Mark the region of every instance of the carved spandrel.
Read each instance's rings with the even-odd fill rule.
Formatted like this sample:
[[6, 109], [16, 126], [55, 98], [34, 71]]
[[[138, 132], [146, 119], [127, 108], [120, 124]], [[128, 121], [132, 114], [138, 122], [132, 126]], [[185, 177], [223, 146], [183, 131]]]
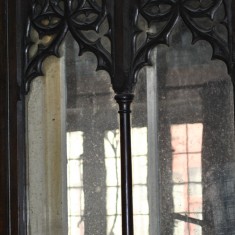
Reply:
[[[110, 75], [113, 88], [116, 93], [132, 93], [137, 80], [137, 74], [142, 67], [150, 64], [149, 58], [151, 50], [159, 44], [165, 44], [169, 45], [169, 35], [180, 17], [192, 33], [192, 43], [202, 40], [209, 42], [213, 49], [212, 59], [220, 59], [226, 63], [230, 73], [232, 68], [231, 36], [232, 30], [229, 29], [228, 11], [229, 13], [231, 1], [215, 0], [132, 0], [122, 2], [117, 1], [91, 0], [37, 0], [33, 1], [32, 14], [29, 20], [28, 29], [26, 37], [26, 60], [25, 87], [26, 93], [29, 89], [29, 85], [34, 78], [42, 74], [42, 63], [46, 57], [52, 55], [59, 56], [59, 48], [68, 30], [69, 30], [79, 45], [79, 56], [88, 51], [94, 53], [97, 58], [97, 70], [106, 70]], [[32, 31], [36, 32], [32, 38]]]
[[[109, 20], [107, 15], [107, 11], [105, 1], [95, 1], [89, 0], [83, 1], [73, 0], [75, 1], [70, 1], [66, 8], [67, 22], [69, 29], [73, 36], [76, 41], [78, 42], [80, 50], [79, 55], [81, 55], [85, 52], [89, 51], [95, 54], [97, 58], [97, 70], [106, 70], [110, 75], [112, 72], [111, 55], [110, 50], [110, 46], [104, 45], [103, 41], [107, 41], [111, 39], [110, 38]], [[92, 36], [88, 33], [92, 33]]]
[[25, 82], [24, 92], [26, 93], [29, 91], [31, 82], [35, 77], [43, 75], [42, 68], [42, 64], [45, 59], [52, 55], [59, 57], [59, 48], [67, 32], [67, 26], [65, 22], [64, 9], [64, 1], [58, 0], [60, 1], [38, 0], [39, 1], [34, 0], [32, 4], [32, 12], [30, 17], [29, 17], [26, 35], [25, 44]]
[[228, 6], [226, 5], [225, 1], [219, 0], [214, 1], [210, 0], [206, 1], [188, 0], [152, 0], [146, 1], [140, 1], [139, 8], [139, 15], [146, 20], [148, 29], [146, 31], [146, 39], [142, 46], [136, 49], [134, 63], [134, 70], [138, 70], [148, 62], [150, 52], [152, 48], [160, 44], [165, 44], [169, 45], [169, 37], [172, 30], [180, 17], [182, 18], [184, 22], [190, 30], [193, 36], [192, 43], [194, 43], [200, 40], [205, 40], [210, 43], [213, 49], [213, 53], [212, 58], [223, 60], [229, 67], [230, 62], [230, 58], [228, 37], [227, 10]]
[[111, 74], [112, 67], [111, 63], [110, 32], [105, 2], [100, 0], [95, 1], [91, 0], [82, 1], [78, 0], [71, 0], [67, 1], [61, 0], [38, 0], [32, 2], [32, 12], [29, 19], [25, 43], [25, 85], [24, 89], [26, 94], [29, 91], [31, 82], [35, 77], [43, 75], [42, 66], [43, 61], [49, 56], [53, 55], [59, 57], [60, 55], [59, 50], [60, 46], [69, 30], [79, 45], [79, 55], [81, 55], [85, 52], [92, 52], [96, 55], [98, 64], [97, 70], [105, 70]]

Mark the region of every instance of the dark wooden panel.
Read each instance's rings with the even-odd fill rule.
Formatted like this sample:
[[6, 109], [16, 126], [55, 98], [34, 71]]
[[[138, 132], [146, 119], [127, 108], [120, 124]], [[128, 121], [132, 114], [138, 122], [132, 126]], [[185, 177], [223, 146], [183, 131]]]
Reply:
[[7, 22], [7, 14], [6, 16], [7, 1], [0, 1], [0, 30], [1, 34], [0, 39], [0, 192], [1, 190], [0, 197], [0, 234], [9, 234], [9, 199], [8, 201], [9, 193], [9, 188], [8, 165], [9, 167], [8, 160], [8, 121], [7, 123], [8, 116], [8, 112], [7, 91], [8, 87], [7, 76], [7, 26], [6, 28]]
[[24, 12], [28, 1], [4, 0], [0, 2], [0, 35], [0, 235], [10, 235], [26, 234], [26, 229], [25, 185], [25, 167], [24, 144], [24, 100], [20, 96], [19, 85], [22, 79], [23, 43], [23, 39], [24, 29], [26, 29], [26, 12]]
[[10, 221], [10, 234], [19, 234], [19, 218], [18, 203], [19, 205], [18, 196], [18, 166], [17, 143], [17, 99], [18, 95], [17, 84], [17, 61], [16, 57], [17, 53], [16, 48], [17, 48], [16, 41], [18, 31], [16, 31], [18, 27], [16, 19], [16, 1], [8, 0], [8, 6], [7, 10], [8, 14], [8, 33], [7, 31], [8, 37], [7, 45], [8, 51], [8, 59], [7, 63], [8, 77], [7, 75], [8, 83], [8, 132], [9, 144], [8, 142], [9, 176], [9, 189], [10, 205], [9, 209]]

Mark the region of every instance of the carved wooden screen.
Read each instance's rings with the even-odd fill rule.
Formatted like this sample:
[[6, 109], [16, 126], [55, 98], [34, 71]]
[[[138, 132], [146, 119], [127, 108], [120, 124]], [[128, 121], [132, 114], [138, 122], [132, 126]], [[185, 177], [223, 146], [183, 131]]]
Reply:
[[[234, 83], [234, 31], [232, 10], [235, 5], [233, 1], [219, 0], [130, 0], [126, 1], [84, 0], [34, 0], [32, 4], [32, 11], [28, 18], [27, 33], [25, 37], [25, 66], [24, 87], [23, 91], [25, 95], [29, 92], [32, 81], [37, 77], [43, 75], [42, 64], [46, 58], [52, 55], [59, 57], [61, 45], [68, 33], [72, 35], [73, 39], [77, 42], [80, 56], [86, 52], [92, 52], [97, 57], [97, 70], [106, 70], [110, 77], [116, 100], [119, 105], [120, 122], [121, 166], [122, 210], [122, 235], [129, 235], [134, 234], [133, 227], [131, 142], [130, 106], [133, 100], [135, 88], [139, 71], [145, 66], [151, 64], [150, 56], [157, 67], [162, 68], [167, 63], [165, 49], [158, 49], [165, 45], [171, 46], [171, 34], [180, 23], [185, 32], [190, 32], [193, 44], [203, 40], [210, 44], [212, 51], [212, 59], [217, 59], [222, 61], [226, 64], [228, 73]], [[193, 224], [198, 224], [203, 227], [203, 234], [217, 234], [217, 230], [212, 230], [210, 218], [202, 218], [209, 221], [204, 227], [203, 220], [193, 218], [189, 215], [184, 215], [176, 211], [166, 212], [172, 208], [166, 206], [162, 208], [160, 204], [164, 197], [169, 197], [169, 192], [165, 189], [155, 194], [158, 205], [158, 216], [162, 217], [161, 223], [156, 217], [156, 225], [161, 224], [161, 229], [157, 228], [158, 234], [174, 234], [171, 224], [173, 220], [187, 221]], [[167, 129], [172, 140], [171, 144], [166, 138], [167, 134], [161, 136], [159, 148], [165, 151], [167, 144], [174, 146], [174, 136], [178, 128], [184, 129], [188, 137], [190, 129], [196, 128], [190, 122], [183, 125], [173, 125], [178, 121], [172, 121], [172, 125]], [[201, 93], [204, 98], [203, 109], [208, 110], [215, 104], [206, 101], [206, 95], [213, 96], [206, 91], [199, 87]], [[155, 175], [157, 180], [162, 180], [161, 187], [170, 182], [163, 176]], [[167, 114], [163, 111], [159, 117], [159, 122], [166, 123]], [[161, 171], [168, 171], [167, 167], [168, 161], [162, 160]], [[157, 77], [159, 84], [165, 84], [164, 77], [160, 73]], [[223, 86], [227, 93], [229, 89], [222, 81], [215, 90]], [[154, 90], [159, 93], [160, 97], [164, 97], [165, 89]], [[96, 36], [96, 40], [91, 40], [89, 34], [91, 30]], [[205, 119], [210, 123], [215, 121], [209, 114]], [[105, 23], [107, 27], [106, 32], [102, 32], [101, 27]], [[105, 36], [109, 42], [105, 43], [100, 39]], [[223, 93], [217, 97], [219, 103]], [[153, 104], [155, 98], [149, 96]], [[224, 164], [222, 160], [218, 160], [220, 164]], [[176, 40], [180, 42], [180, 35]], [[177, 156], [173, 155], [173, 159], [177, 159]], [[199, 122], [197, 129], [201, 128]], [[233, 231], [231, 227], [228, 234]], [[220, 109], [224, 106], [221, 102]], [[226, 108], [222, 111], [226, 113]], [[201, 71], [193, 71], [196, 73]]]

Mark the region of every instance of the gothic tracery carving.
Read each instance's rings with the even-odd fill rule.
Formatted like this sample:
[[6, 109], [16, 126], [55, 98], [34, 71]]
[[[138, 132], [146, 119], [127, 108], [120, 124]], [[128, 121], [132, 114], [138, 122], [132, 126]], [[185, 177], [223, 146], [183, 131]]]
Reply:
[[[149, 29], [154, 28], [158, 28], [157, 32], [146, 32], [146, 39], [142, 46], [136, 49], [135, 54], [135, 70], [137, 70], [148, 63], [149, 53], [152, 48], [159, 44], [165, 44], [169, 45], [169, 36], [171, 31], [179, 18], [180, 16], [191, 32], [193, 37], [192, 44], [199, 40], [205, 40], [210, 43], [213, 49], [213, 53], [212, 58], [222, 59], [229, 66], [230, 55], [229, 54], [228, 31], [228, 21], [226, 11], [227, 7], [225, 1], [219, 0], [171, 0], [147, 0], [140, 2], [139, 10], [139, 14], [147, 21]], [[224, 27], [226, 32], [226, 40], [220, 34], [218, 27]], [[222, 18], [217, 19], [216, 15], [219, 10], [224, 11], [224, 14]]]
[[[59, 56], [59, 48], [69, 29], [74, 38], [78, 43], [80, 49], [79, 53], [80, 55], [87, 51], [93, 52], [96, 56], [98, 60], [98, 65], [97, 69], [102, 69], [107, 70], [110, 74], [111, 62], [111, 54], [102, 44], [100, 39], [98, 34], [101, 25], [107, 18], [107, 12], [105, 6], [105, 1], [81, 0], [70, 0], [66, 1], [62, 0], [34, 0], [32, 6], [32, 13], [29, 20], [26, 38], [26, 74], [25, 89], [28, 93], [31, 81], [36, 77], [43, 75], [42, 66], [43, 61], [50, 55]], [[84, 34], [88, 31], [94, 31], [98, 36], [98, 37], [94, 42]], [[109, 29], [106, 36], [109, 37]]]
[[[59, 56], [59, 48], [67, 32], [70, 31], [79, 45], [80, 50], [79, 54], [89, 51], [95, 54], [98, 62], [97, 69], [102, 69], [107, 71], [113, 80], [113, 72], [115, 67], [114, 52], [101, 42], [101, 37], [103, 36], [109, 39], [111, 44], [116, 39], [112, 37], [112, 23], [114, 11], [108, 12], [106, 0], [34, 0], [32, 4], [32, 13], [29, 20], [26, 38], [26, 75], [25, 88], [27, 93], [31, 82], [36, 77], [42, 75], [42, 63], [44, 59], [51, 55]], [[193, 43], [199, 40], [205, 40], [210, 43], [213, 49], [213, 53], [212, 58], [223, 60], [227, 64], [229, 69], [231, 63], [231, 54], [229, 51], [229, 37], [228, 16], [227, 12], [229, 8], [228, 1], [222, 0], [132, 0], [128, 6], [131, 7], [130, 12], [136, 11], [132, 20], [134, 28], [129, 34], [127, 38], [133, 38], [129, 43], [132, 45], [131, 58], [129, 69], [130, 80], [133, 85], [135, 84], [138, 71], [145, 65], [149, 64], [149, 56], [152, 48], [160, 44], [169, 44], [169, 35], [180, 16], [184, 22], [192, 33]], [[147, 28], [143, 29], [138, 24], [141, 16], [147, 23]], [[106, 31], [100, 36], [100, 31], [101, 25], [105, 22], [108, 26]], [[96, 38], [92, 40], [87, 32], [91, 31], [96, 34]], [[144, 39], [140, 44], [139, 35], [145, 33]], [[222, 12], [219, 17], [217, 12]]]

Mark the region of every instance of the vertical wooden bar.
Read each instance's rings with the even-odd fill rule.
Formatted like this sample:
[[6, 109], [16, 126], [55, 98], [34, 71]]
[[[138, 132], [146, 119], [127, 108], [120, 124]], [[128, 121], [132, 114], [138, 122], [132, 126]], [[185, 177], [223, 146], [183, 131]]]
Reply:
[[136, 5], [135, 0], [128, 0], [124, 1], [116, 0], [114, 1], [107, 1], [107, 7], [111, 13], [112, 17], [112, 22], [111, 26], [112, 32], [112, 38], [114, 39], [111, 44], [112, 48], [112, 56], [113, 70], [112, 83], [115, 93], [120, 94], [131, 94], [133, 89], [134, 89], [133, 84], [132, 73], [133, 73], [132, 69], [132, 65], [134, 49], [133, 42], [134, 44], [134, 36], [135, 30], [134, 25], [135, 13], [135, 9]]
[[114, 68], [114, 75], [112, 80], [113, 88], [116, 93], [115, 99], [119, 105], [120, 123], [121, 156], [121, 184], [122, 206], [122, 235], [134, 235], [133, 222], [133, 210], [132, 187], [132, 173], [131, 150], [131, 135], [130, 112], [131, 114], [130, 106], [133, 100], [134, 96], [132, 93], [133, 87], [131, 76], [132, 71], [131, 62], [133, 59], [133, 41], [134, 29], [133, 25], [135, 0], [122, 1], [116, 0], [108, 7], [112, 9], [113, 20], [112, 31], [112, 37], [116, 39], [112, 44], [112, 57]]
[[[226, 10], [228, 15], [229, 33], [229, 41], [230, 59], [230, 63], [229, 68], [232, 82], [233, 86], [233, 92], [234, 108], [235, 106], [235, 1], [233, 0], [229, 0], [226, 4], [227, 8]], [[234, 114], [234, 121], [235, 119], [235, 112]]]
[[0, 71], [1, 75], [0, 80], [0, 115], [1, 113], [0, 120], [0, 188], [1, 192], [0, 197], [0, 234], [9, 234], [9, 230], [10, 226], [9, 221], [9, 179], [8, 175], [9, 173], [8, 150], [8, 120], [7, 122], [8, 114], [7, 115], [8, 108], [7, 95], [8, 91], [7, 84], [8, 79], [7, 78], [7, 31], [6, 27], [7, 23], [7, 17], [6, 13], [7, 5], [7, 1], [0, 1], [0, 29], [1, 33], [0, 42]]
[[22, 62], [21, 44], [22, 40], [21, 34], [23, 30], [21, 26], [21, 19], [17, 18], [20, 13], [16, 11], [20, 0], [3, 0], [0, 4], [0, 29], [1, 33], [0, 40], [0, 75], [1, 73], [0, 83], [0, 164], [0, 234], [8, 235], [12, 234], [16, 235], [20, 234], [24, 235], [25, 215], [23, 204], [23, 195], [25, 191], [24, 185], [21, 180], [22, 176], [20, 168], [22, 168], [22, 161], [20, 152], [19, 139], [21, 137], [18, 132], [21, 129], [18, 122], [21, 118], [17, 118], [18, 112], [22, 107], [22, 102], [19, 102], [19, 85], [17, 82], [17, 78], [21, 79], [20, 73], [21, 69], [18, 65], [19, 56]]
[[120, 123], [120, 130], [121, 152], [121, 181], [122, 215], [122, 235], [134, 235], [133, 222], [133, 210], [132, 187], [132, 171], [131, 148], [131, 134], [130, 115], [131, 111], [130, 106], [133, 100], [134, 96], [133, 94], [122, 94], [114, 96], [119, 105]]

